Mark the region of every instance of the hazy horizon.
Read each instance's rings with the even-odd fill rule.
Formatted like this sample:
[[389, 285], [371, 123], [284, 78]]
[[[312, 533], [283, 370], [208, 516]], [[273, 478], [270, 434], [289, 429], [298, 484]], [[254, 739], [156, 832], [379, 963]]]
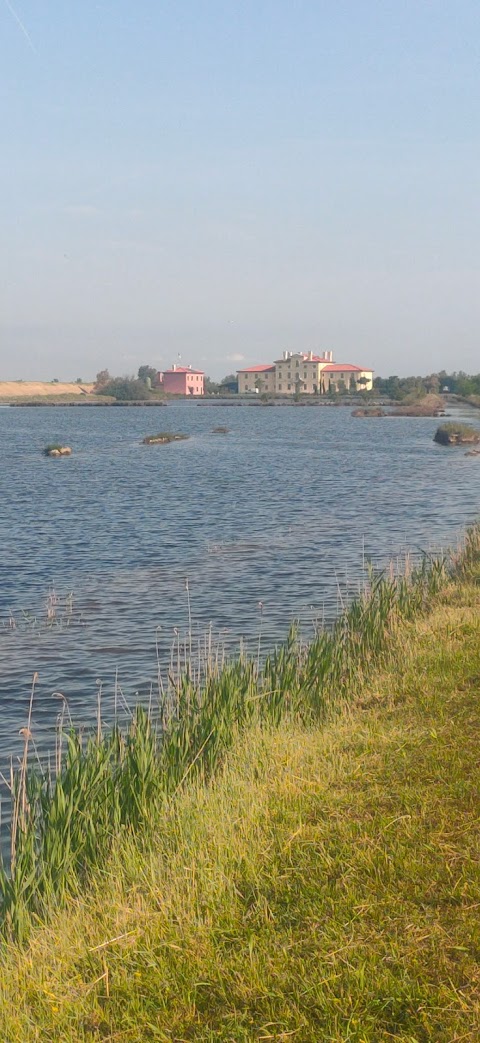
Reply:
[[479, 8], [473, 0], [391, 3], [384, 0], [221, 2], [138, 3], [86, 1], [81, 5], [0, 2], [3, 149], [0, 202], [0, 379], [91, 379], [103, 367], [115, 374], [132, 373], [145, 363], [164, 368], [179, 359], [219, 378], [241, 366], [269, 362], [286, 350], [332, 350], [336, 360], [373, 368], [379, 376], [480, 369], [476, 340], [480, 318], [478, 222]]

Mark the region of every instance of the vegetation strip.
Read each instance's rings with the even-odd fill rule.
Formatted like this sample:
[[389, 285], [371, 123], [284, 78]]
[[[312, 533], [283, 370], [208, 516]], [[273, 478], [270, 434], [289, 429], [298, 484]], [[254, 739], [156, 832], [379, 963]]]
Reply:
[[[417, 592], [416, 605], [403, 594], [403, 612], [382, 589], [390, 607], [389, 635], [375, 673], [353, 684], [347, 670], [341, 691], [353, 700], [334, 720], [318, 728], [318, 704], [309, 697], [303, 725], [295, 712], [273, 727], [257, 718], [233, 744], [209, 786], [198, 771], [172, 800], [163, 801], [138, 837], [127, 828], [112, 846], [109, 860], [94, 872], [87, 895], [76, 894], [65, 911], [48, 908], [48, 923], [33, 930], [24, 950], [11, 944], [4, 950], [0, 978], [0, 1036], [10, 1043], [62, 1039], [63, 1043], [101, 1038], [137, 1043], [146, 1039], [230, 1043], [262, 1039], [378, 1043], [392, 1039], [422, 1043], [479, 1039], [478, 969], [480, 882], [478, 862], [478, 677], [480, 556], [478, 534], [472, 534], [453, 580], [442, 586], [411, 580], [408, 593]], [[430, 598], [433, 611], [418, 615]], [[347, 642], [353, 629], [342, 622]]]
[[162, 692], [161, 726], [158, 730], [141, 707], [136, 710], [126, 735], [117, 726], [104, 736], [99, 718], [98, 733], [86, 741], [80, 732], [59, 733], [54, 772], [44, 775], [27, 763], [31, 724], [25, 731], [25, 755], [18, 773], [12, 777], [13, 823], [11, 867], [0, 868], [0, 905], [5, 934], [20, 938], [27, 936], [31, 915], [44, 916], [52, 903], [62, 902], [86, 882], [95, 866], [101, 866], [114, 838], [124, 829], [147, 830], [159, 810], [188, 775], [210, 776], [238, 733], [257, 722], [276, 725], [288, 715], [300, 722], [320, 722], [341, 698], [351, 698], [385, 652], [393, 628], [423, 611], [448, 577], [444, 561], [425, 562], [420, 570], [411, 574], [371, 577], [370, 587], [339, 619], [330, 632], [321, 631], [308, 647], [301, 644], [293, 630], [287, 643], [267, 658], [265, 664], [241, 656], [219, 667], [215, 658], [194, 666], [190, 646], [185, 648], [185, 658]]

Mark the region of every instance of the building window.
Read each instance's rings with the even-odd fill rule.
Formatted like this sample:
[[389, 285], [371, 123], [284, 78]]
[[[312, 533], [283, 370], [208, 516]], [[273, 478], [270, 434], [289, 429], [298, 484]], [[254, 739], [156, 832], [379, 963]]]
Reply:
[[282, 385], [280, 382], [279, 387], [279, 391], [282, 391]]
[[291, 390], [291, 385], [292, 384], [288, 383], [288, 390]]

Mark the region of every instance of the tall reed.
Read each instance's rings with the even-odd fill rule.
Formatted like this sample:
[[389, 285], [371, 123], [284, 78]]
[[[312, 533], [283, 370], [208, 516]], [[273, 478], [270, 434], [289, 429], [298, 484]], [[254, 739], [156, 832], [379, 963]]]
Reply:
[[[34, 693], [33, 687], [24, 757], [11, 782], [12, 814], [11, 865], [0, 865], [0, 908], [4, 934], [23, 940], [33, 919], [46, 916], [51, 903], [61, 903], [85, 883], [91, 870], [100, 867], [114, 838], [129, 830], [148, 832], [155, 825], [157, 811], [192, 775], [209, 778], [239, 731], [256, 721], [276, 726], [288, 714], [304, 721], [320, 721], [335, 703], [352, 696], [380, 661], [396, 628], [425, 609], [448, 578], [453, 567], [446, 559], [425, 559], [415, 571], [407, 566], [399, 576], [391, 570], [376, 576], [372, 571], [365, 591], [344, 611], [330, 630], [320, 629], [310, 643], [304, 644], [293, 626], [286, 641], [262, 662], [258, 654], [252, 659], [242, 652], [233, 660], [213, 654], [207, 641], [208, 659], [196, 663], [192, 647], [191, 625], [183, 650], [179, 636], [177, 654], [173, 655], [167, 684], [161, 684], [161, 716], [137, 706], [126, 729], [115, 724], [107, 733], [101, 729], [101, 709], [96, 733], [87, 737], [71, 727], [58, 736], [54, 771], [43, 771], [27, 762]], [[467, 558], [479, 544], [478, 534], [467, 541]]]

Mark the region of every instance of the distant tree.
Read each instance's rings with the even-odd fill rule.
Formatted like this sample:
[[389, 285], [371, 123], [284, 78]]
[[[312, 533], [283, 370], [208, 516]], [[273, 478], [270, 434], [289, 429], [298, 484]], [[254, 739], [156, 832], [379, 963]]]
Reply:
[[98, 394], [112, 397], [119, 401], [142, 401], [149, 397], [149, 392], [144, 382], [133, 377], [123, 377], [121, 378], [112, 378], [98, 389]]
[[59, 379], [57, 378], [52, 378], [54, 379], [50, 382], [55, 383], [53, 384], [59, 383]]
[[138, 370], [138, 379], [146, 384], [149, 379], [153, 386], [157, 380], [157, 370], [149, 365], [141, 365]]
[[426, 377], [423, 382], [426, 392], [438, 394], [440, 390], [440, 382], [439, 375], [433, 374]]
[[263, 378], [259, 375], [257, 375], [254, 382], [256, 390], [260, 394], [264, 391], [265, 387], [265, 383]]
[[221, 385], [230, 384], [237, 382], [237, 378], [236, 374], [231, 373], [224, 377], [221, 381]]
[[111, 378], [108, 369], [105, 369], [96, 374], [95, 390], [98, 390], [102, 388], [111, 381]]
[[475, 378], [470, 377], [466, 374], [462, 372], [455, 374], [455, 392], [460, 395], [465, 397], [476, 393], [476, 382]]
[[346, 384], [344, 380], [339, 380], [337, 384], [337, 390], [339, 394], [345, 394], [347, 390], [347, 388]]
[[205, 375], [204, 384], [204, 389], [206, 394], [218, 394], [220, 390], [220, 384], [214, 381], [209, 377]]
[[83, 379], [81, 377], [77, 377], [75, 382], [78, 384], [82, 384], [83, 383]]
[[[360, 377], [356, 382], [360, 387], [361, 389], [365, 389], [365, 388], [368, 383], [368, 379], [364, 376]], [[352, 377], [352, 382], [355, 389], [355, 381]]]

